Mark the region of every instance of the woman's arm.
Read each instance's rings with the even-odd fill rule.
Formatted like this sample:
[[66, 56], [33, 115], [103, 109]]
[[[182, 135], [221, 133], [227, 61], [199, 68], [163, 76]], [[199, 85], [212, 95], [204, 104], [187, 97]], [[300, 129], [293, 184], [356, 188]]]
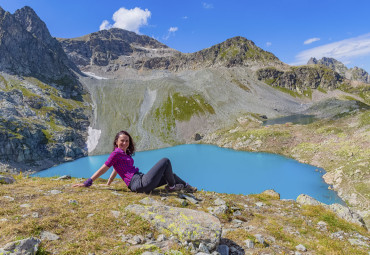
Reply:
[[106, 185], [110, 185], [114, 179], [116, 177], [117, 173], [114, 168], [110, 176]]
[[[91, 186], [92, 182], [98, 178], [106, 172], [109, 168], [109, 167], [104, 164], [103, 164], [101, 168], [95, 172], [91, 178], [90, 177], [91, 181], [91, 184], [88, 186]], [[87, 187], [84, 183], [80, 183], [78, 184], [74, 184], [73, 187]]]

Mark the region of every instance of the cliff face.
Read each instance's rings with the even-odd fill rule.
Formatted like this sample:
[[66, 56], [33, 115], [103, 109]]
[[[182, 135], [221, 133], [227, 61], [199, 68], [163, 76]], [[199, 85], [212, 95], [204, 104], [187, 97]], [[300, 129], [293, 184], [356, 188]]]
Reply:
[[302, 92], [303, 90], [312, 89], [322, 88], [327, 89], [334, 89], [340, 86], [344, 79], [336, 72], [330, 69], [319, 66], [311, 67], [313, 66], [300, 66], [298, 67], [292, 67], [287, 71], [282, 71], [275, 68], [269, 68], [259, 69], [256, 73], [257, 78], [263, 81], [272, 86], [277, 86], [288, 89], [294, 91]]
[[356, 67], [348, 69], [344, 64], [337, 60], [333, 58], [329, 58], [323, 57], [322, 59], [318, 60], [316, 58], [312, 58], [308, 61], [307, 65], [323, 65], [328, 67], [342, 76], [350, 80], [362, 82], [366, 83], [370, 83], [370, 75], [364, 69]]
[[0, 8], [0, 51], [1, 55], [0, 62], [0, 70], [10, 74], [29, 76], [35, 77], [41, 80], [62, 88], [63, 95], [67, 97], [75, 96], [82, 91], [82, 87], [78, 83], [75, 75], [72, 70], [79, 71], [73, 62], [71, 62], [56, 39], [51, 36], [46, 26], [31, 8], [25, 7], [16, 11], [13, 15]]
[[0, 8], [0, 167], [13, 167], [19, 170], [32, 168], [37, 169], [47, 168], [56, 163], [86, 155], [85, 147], [86, 131], [88, 126], [89, 104], [83, 102], [83, 98], [86, 93], [74, 72], [80, 72], [75, 64], [69, 60], [58, 41], [51, 36], [46, 26], [30, 7], [25, 7], [16, 11], [13, 15]]

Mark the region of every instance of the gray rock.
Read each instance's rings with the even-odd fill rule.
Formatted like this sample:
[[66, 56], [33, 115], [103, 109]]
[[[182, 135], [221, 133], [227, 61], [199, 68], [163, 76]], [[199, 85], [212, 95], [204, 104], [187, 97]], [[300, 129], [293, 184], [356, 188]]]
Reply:
[[166, 240], [166, 236], [164, 234], [160, 234], [160, 236], [159, 234], [156, 240], [158, 242], [162, 242]]
[[15, 182], [15, 179], [11, 176], [6, 176], [0, 175], [0, 184], [11, 184]]
[[199, 202], [198, 200], [194, 198], [194, 196], [189, 195], [180, 193], [179, 196], [181, 198], [185, 199], [191, 203], [194, 204], [198, 204]]
[[71, 179], [71, 176], [69, 175], [64, 175], [57, 178], [51, 180], [57, 180], [55, 181], [62, 180], [67, 180]]
[[244, 241], [246, 246], [246, 248], [251, 249], [255, 248], [254, 247], [254, 243], [253, 240], [249, 239], [248, 239]]
[[228, 211], [228, 207], [225, 205], [220, 205], [222, 206], [212, 207], [207, 208], [209, 212], [215, 215], [223, 214], [227, 212]]
[[220, 241], [221, 233], [221, 223], [217, 218], [209, 214], [199, 211], [183, 208], [179, 208], [167, 206], [145, 206], [133, 204], [126, 207], [127, 210], [140, 216], [148, 221], [161, 232], [169, 232], [181, 242], [187, 241], [188, 242], [202, 242], [206, 244], [211, 251], [215, 250]]
[[50, 194], [54, 194], [53, 195], [62, 193], [62, 191], [58, 190], [51, 190], [50, 192], [49, 190]]
[[302, 194], [297, 197], [297, 201], [299, 204], [306, 205], [320, 205], [324, 207], [329, 210], [333, 211], [337, 216], [345, 220], [359, 225], [363, 227], [367, 227], [364, 221], [360, 215], [355, 212], [354, 212], [349, 208], [345, 206], [338, 204], [334, 204], [328, 205], [324, 204], [309, 196], [304, 194]]
[[28, 208], [32, 206], [29, 204], [21, 204], [20, 207], [24, 208]]
[[262, 194], [267, 195], [271, 197], [276, 199], [280, 199], [280, 194], [275, 191], [276, 190], [271, 189], [270, 190], [266, 190], [261, 193]]
[[12, 197], [8, 196], [4, 196], [2, 197], [9, 201], [13, 201], [16, 200]]
[[348, 241], [349, 241], [351, 245], [362, 246], [366, 247], [370, 247], [369, 244], [368, 244], [365, 242], [361, 240], [357, 239], [348, 239]]
[[58, 240], [60, 237], [57, 235], [53, 233], [46, 231], [42, 231], [40, 235], [40, 239], [42, 240], [46, 240], [51, 241]]
[[301, 244], [300, 244], [295, 247], [297, 251], [298, 250], [299, 251], [306, 252], [307, 250], [305, 246]]
[[262, 202], [258, 202], [256, 203], [255, 203], [257, 207], [262, 207], [266, 205]]
[[354, 212], [349, 208], [345, 206], [338, 204], [332, 204], [328, 206], [325, 206], [341, 218], [348, 221], [359, 225], [363, 227], [366, 227], [365, 223], [361, 216], [355, 212]]
[[297, 197], [296, 202], [302, 205], [324, 205], [324, 204], [309, 196], [305, 194], [302, 194]]
[[226, 202], [220, 198], [218, 198], [214, 200], [214, 205], [218, 206], [222, 205], [226, 205]]
[[217, 250], [220, 254], [221, 255], [229, 255], [229, 247], [227, 245], [221, 244], [223, 245], [219, 245], [217, 249]]
[[255, 236], [257, 241], [262, 244], [265, 244], [265, 240], [263, 236], [260, 234], [256, 234], [253, 236]]
[[201, 242], [198, 248], [198, 251], [208, 254], [210, 253], [206, 245], [202, 242]]
[[0, 248], [0, 254], [24, 255], [33, 255], [37, 253], [39, 244], [40, 244], [42, 240], [32, 237], [30, 238], [29, 238], [13, 242], [7, 244], [2, 248]]
[[112, 215], [116, 218], [119, 218], [120, 214], [120, 212], [119, 211], [111, 210]]
[[188, 204], [188, 203], [185, 199], [177, 198], [176, 199], [181, 205], [182, 206], [187, 206]]

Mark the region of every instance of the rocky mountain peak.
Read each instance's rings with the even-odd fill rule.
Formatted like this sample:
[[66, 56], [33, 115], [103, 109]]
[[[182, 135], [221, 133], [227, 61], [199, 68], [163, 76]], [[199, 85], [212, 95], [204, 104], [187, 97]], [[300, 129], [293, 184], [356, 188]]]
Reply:
[[48, 30], [46, 25], [38, 16], [33, 9], [27, 6], [17, 10], [13, 15], [16, 20], [29, 32], [37, 38], [47, 41], [50, 40], [51, 36]]
[[25, 7], [12, 14], [0, 9], [0, 71], [12, 74], [34, 77], [48, 83], [55, 83], [62, 88], [61, 92], [67, 97], [80, 93], [82, 89], [77, 81], [72, 69], [78, 72], [78, 68], [69, 59], [56, 39], [51, 36], [45, 24], [30, 7]]
[[315, 58], [310, 58], [310, 59], [307, 64], [310, 65], [317, 64], [326, 66], [338, 73], [342, 76], [350, 80], [368, 83], [370, 83], [370, 75], [363, 69], [358, 67], [350, 68], [350, 69], [346, 67], [343, 63], [333, 58], [324, 57], [319, 60]]

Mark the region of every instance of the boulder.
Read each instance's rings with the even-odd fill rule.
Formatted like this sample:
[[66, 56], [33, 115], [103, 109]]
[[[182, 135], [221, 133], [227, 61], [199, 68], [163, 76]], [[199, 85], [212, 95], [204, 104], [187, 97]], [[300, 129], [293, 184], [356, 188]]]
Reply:
[[15, 182], [15, 179], [14, 178], [10, 176], [6, 176], [0, 175], [0, 184], [11, 184]]
[[275, 191], [276, 190], [271, 189], [270, 190], [266, 190], [261, 193], [261, 194], [270, 196], [271, 197], [276, 199], [280, 199], [280, 194]]
[[40, 244], [41, 240], [33, 237], [21, 240], [12, 242], [7, 244], [2, 248], [0, 248], [0, 254], [24, 255], [33, 255], [37, 253], [39, 244]]
[[214, 251], [217, 247], [220, 241], [222, 228], [219, 219], [207, 213], [190, 209], [156, 205], [146, 206], [135, 204], [133, 204], [126, 207], [127, 210], [138, 215], [147, 220], [162, 233], [168, 236], [175, 236], [179, 241], [183, 242], [194, 243], [197, 247], [200, 243], [204, 243], [210, 251]]
[[296, 202], [302, 205], [324, 205], [324, 204], [309, 196], [305, 194], [302, 194], [297, 197]]

